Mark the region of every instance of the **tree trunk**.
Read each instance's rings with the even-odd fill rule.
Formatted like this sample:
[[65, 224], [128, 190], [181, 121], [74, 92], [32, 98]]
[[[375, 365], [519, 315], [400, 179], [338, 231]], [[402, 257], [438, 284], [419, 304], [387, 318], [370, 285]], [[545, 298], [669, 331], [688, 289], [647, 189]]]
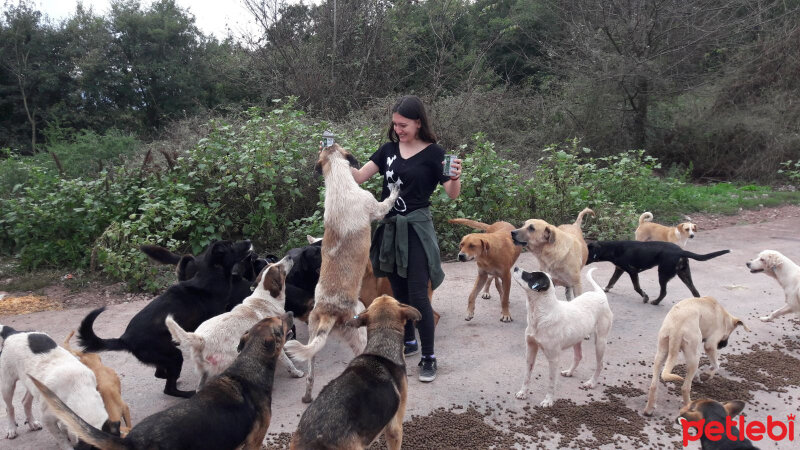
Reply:
[[647, 121], [649, 93], [649, 81], [645, 76], [637, 75], [635, 80], [636, 86], [636, 95], [634, 101], [636, 105], [632, 105], [634, 110], [633, 128], [632, 132], [636, 149], [645, 149], [647, 142], [646, 130], [647, 126]]

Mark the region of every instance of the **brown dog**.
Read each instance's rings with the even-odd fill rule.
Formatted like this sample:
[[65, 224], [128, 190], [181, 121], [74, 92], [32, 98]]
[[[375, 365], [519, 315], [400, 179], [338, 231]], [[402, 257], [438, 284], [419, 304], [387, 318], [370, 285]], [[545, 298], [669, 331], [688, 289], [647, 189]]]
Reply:
[[681, 223], [673, 227], [669, 227], [652, 222], [653, 216], [651, 212], [645, 212], [639, 218], [639, 223], [635, 233], [635, 240], [640, 241], [662, 241], [675, 243], [681, 246], [685, 246], [689, 239], [694, 238], [697, 228], [696, 224], [689, 222]]
[[348, 152], [335, 144], [321, 151], [315, 169], [323, 174], [325, 181], [324, 233], [321, 250], [321, 265], [319, 279], [315, 289], [315, 305], [309, 317], [308, 326], [309, 331], [308, 346], [296, 341], [290, 341], [285, 345], [286, 353], [291, 357], [301, 361], [310, 360], [305, 393], [302, 399], [305, 403], [311, 402], [314, 379], [315, 355], [325, 346], [329, 334], [335, 330], [344, 338], [356, 355], [362, 351], [366, 342], [366, 334], [342, 325], [360, 311], [359, 296], [364, 270], [369, 261], [369, 250], [371, 239], [371, 222], [384, 217], [393, 206], [399, 194], [399, 187], [395, 187], [387, 198], [381, 202], [377, 201], [371, 193], [359, 187], [350, 171], [351, 164], [358, 167], [358, 161]]
[[324, 387], [318, 396], [304, 412], [291, 442], [291, 449], [362, 449], [368, 447], [383, 432], [389, 449], [395, 450], [401, 448], [403, 436], [402, 426], [406, 403], [407, 386], [403, 336], [405, 323], [409, 320], [419, 320], [421, 316], [419, 311], [388, 296], [381, 296], [373, 301], [367, 310], [347, 322], [349, 327], [367, 326], [368, 341], [364, 352], [353, 359], [343, 373]]
[[478, 276], [468, 299], [467, 315], [464, 319], [468, 321], [474, 317], [475, 301], [478, 293], [486, 286], [488, 292], [489, 276], [495, 277], [495, 282], [501, 297], [501, 322], [511, 322], [512, 320], [509, 309], [509, 299], [511, 283], [511, 269], [521, 253], [521, 247], [513, 244], [510, 231], [514, 230], [514, 226], [507, 222], [499, 221], [490, 225], [469, 219], [457, 218], [450, 219], [448, 223], [459, 224], [486, 231], [482, 233], [473, 233], [465, 235], [460, 242], [458, 258], [461, 262], [476, 260], [478, 271]]
[[540, 264], [540, 270], [549, 273], [555, 285], [566, 286], [566, 299], [570, 300], [583, 292], [580, 273], [588, 258], [588, 248], [583, 236], [581, 227], [583, 218], [585, 214], [595, 215], [591, 209], [585, 208], [578, 215], [574, 223], [561, 225], [556, 227], [543, 220], [533, 219], [526, 221], [522, 228], [511, 231], [512, 241], [517, 245], [524, 246], [536, 256]]
[[[374, 299], [384, 295], [393, 296], [393, 292], [388, 277], [375, 277], [371, 262], [367, 261], [364, 274], [362, 278], [361, 288], [359, 300], [367, 309]], [[434, 328], [437, 324], [441, 316], [437, 311], [433, 310], [434, 322]], [[428, 298], [432, 303], [433, 297], [433, 291], [429, 280], [428, 287]]]
[[[705, 297], [684, 299], [673, 306], [664, 318], [658, 335], [657, 350], [654, 360], [652, 378], [644, 415], [651, 416], [656, 406], [656, 398], [659, 376], [664, 381], [684, 381], [681, 390], [684, 405], [689, 404], [692, 381], [699, 367], [700, 357], [697, 351], [701, 343], [712, 366], [707, 373], [707, 381], [713, 377], [718, 369], [717, 350], [726, 347], [730, 336], [737, 326], [742, 326], [745, 330], [751, 331], [742, 321], [728, 313], [713, 297]], [[681, 350], [686, 362], [686, 378], [671, 373]]]
[[129, 406], [121, 397], [121, 383], [117, 373], [109, 367], [103, 364], [100, 356], [95, 353], [89, 353], [73, 350], [69, 343], [75, 332], [74, 329], [66, 338], [62, 344], [63, 347], [75, 356], [94, 373], [97, 381], [97, 389], [100, 394], [107, 412], [109, 421], [119, 423], [124, 419], [126, 427], [129, 429], [132, 425]]
[[138, 449], [193, 449], [197, 448], [258, 450], [262, 448], [264, 438], [271, 420], [271, 404], [275, 367], [286, 337], [293, 324], [293, 316], [291, 312], [281, 316], [262, 319], [245, 333], [238, 344], [239, 356], [220, 376], [211, 381], [194, 396], [142, 420], [123, 438], [104, 432], [89, 424], [79, 416], [45, 385], [32, 377], [32, 381], [41, 392], [43, 399], [61, 421], [83, 441], [93, 446], [107, 450]]

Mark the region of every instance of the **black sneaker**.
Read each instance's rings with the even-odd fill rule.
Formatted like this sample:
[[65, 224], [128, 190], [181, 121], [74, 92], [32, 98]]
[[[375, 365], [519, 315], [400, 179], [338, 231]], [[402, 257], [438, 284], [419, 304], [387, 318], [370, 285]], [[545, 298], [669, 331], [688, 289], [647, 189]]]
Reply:
[[436, 379], [437, 363], [436, 359], [429, 356], [423, 356], [419, 362], [418, 366], [422, 366], [419, 371], [418, 379], [423, 382], [430, 382]]
[[412, 341], [414, 342], [405, 342], [404, 345], [404, 356], [407, 356], [406, 357], [415, 355], [419, 353], [419, 345], [417, 341]]

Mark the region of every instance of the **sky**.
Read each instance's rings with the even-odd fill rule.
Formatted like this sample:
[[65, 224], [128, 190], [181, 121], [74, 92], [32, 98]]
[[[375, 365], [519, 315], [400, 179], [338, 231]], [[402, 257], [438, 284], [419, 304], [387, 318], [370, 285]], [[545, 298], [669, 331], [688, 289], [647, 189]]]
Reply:
[[[204, 34], [212, 34], [219, 39], [225, 38], [228, 34], [226, 26], [232, 30], [234, 36], [239, 35], [247, 31], [254, 31], [258, 29], [250, 14], [240, 0], [175, 0], [181, 8], [186, 9], [195, 16], [195, 23]], [[110, 0], [33, 0], [38, 9], [55, 21], [59, 21], [65, 19], [74, 13], [77, 3], [81, 1], [87, 10], [90, 6], [96, 14], [105, 15], [110, 11]], [[151, 4], [152, 0], [140, 0], [143, 9]]]

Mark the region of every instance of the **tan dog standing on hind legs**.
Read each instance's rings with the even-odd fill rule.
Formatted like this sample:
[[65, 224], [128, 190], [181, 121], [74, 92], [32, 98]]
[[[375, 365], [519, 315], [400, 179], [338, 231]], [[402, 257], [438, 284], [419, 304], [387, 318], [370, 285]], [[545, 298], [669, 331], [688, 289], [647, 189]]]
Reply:
[[583, 292], [580, 273], [588, 258], [588, 248], [583, 236], [581, 227], [583, 218], [586, 214], [596, 215], [591, 209], [585, 208], [578, 215], [574, 223], [561, 225], [556, 227], [543, 220], [533, 219], [526, 221], [522, 228], [511, 231], [512, 239], [516, 245], [524, 246], [535, 255], [540, 264], [540, 269], [549, 274], [556, 285], [565, 286], [566, 299], [570, 300]]
[[354, 156], [335, 144], [322, 150], [315, 169], [323, 174], [325, 182], [324, 234], [322, 244], [322, 262], [319, 280], [315, 289], [315, 305], [310, 315], [308, 324], [309, 332], [308, 345], [303, 345], [297, 341], [289, 341], [285, 347], [287, 354], [296, 360], [310, 360], [305, 393], [302, 399], [305, 403], [311, 402], [314, 379], [315, 354], [323, 348], [331, 331], [336, 329], [348, 343], [356, 356], [363, 350], [367, 339], [363, 330], [344, 327], [344, 323], [363, 309], [358, 299], [365, 267], [368, 261], [371, 238], [371, 221], [383, 218], [392, 207], [399, 194], [399, 188], [395, 188], [384, 201], [378, 202], [371, 193], [359, 187], [350, 171], [350, 165], [359, 166]]
[[[714, 298], [708, 297], [684, 299], [673, 306], [665, 317], [658, 334], [657, 351], [654, 360], [652, 377], [647, 403], [643, 414], [650, 417], [656, 407], [656, 399], [659, 377], [665, 381], [684, 381], [681, 390], [684, 406], [690, 403], [691, 384], [699, 366], [700, 356], [697, 350], [701, 343], [710, 361], [711, 367], [707, 373], [707, 381], [712, 379], [719, 367], [717, 350], [727, 346], [730, 335], [740, 325], [749, 332], [749, 328], [739, 319], [730, 315]], [[686, 362], [686, 378], [671, 373], [681, 350]]]
[[596, 366], [592, 377], [582, 384], [588, 388], [594, 388], [598, 382], [603, 366], [603, 359], [608, 336], [613, 322], [613, 316], [605, 293], [592, 277], [593, 268], [588, 271], [587, 277], [594, 289], [579, 296], [568, 302], [557, 300], [553, 283], [549, 275], [544, 272], [526, 272], [514, 267], [513, 277], [527, 292], [527, 316], [528, 324], [525, 331], [526, 343], [526, 368], [522, 387], [516, 394], [516, 398], [525, 400], [538, 351], [541, 349], [549, 363], [549, 383], [545, 399], [539, 404], [543, 407], [552, 406], [555, 395], [555, 387], [561, 352], [572, 346], [574, 355], [573, 363], [569, 369], [561, 372], [562, 376], [571, 377], [582, 358], [582, 343], [586, 336], [594, 334], [595, 342]]
[[490, 283], [490, 277], [495, 277], [495, 283], [501, 297], [501, 307], [502, 311], [500, 321], [505, 322], [511, 322], [512, 318], [509, 310], [509, 300], [511, 280], [511, 269], [518, 258], [522, 248], [514, 244], [510, 233], [515, 227], [507, 222], [499, 221], [490, 225], [472, 220], [462, 218], [450, 219], [449, 223], [464, 225], [477, 229], [486, 231], [483, 233], [473, 233], [465, 235], [461, 240], [458, 257], [460, 262], [476, 260], [478, 269], [478, 275], [473, 288], [468, 298], [467, 315], [464, 319], [468, 321], [474, 317], [475, 301], [479, 292], [486, 286], [484, 298], [488, 298], [488, 290]]

